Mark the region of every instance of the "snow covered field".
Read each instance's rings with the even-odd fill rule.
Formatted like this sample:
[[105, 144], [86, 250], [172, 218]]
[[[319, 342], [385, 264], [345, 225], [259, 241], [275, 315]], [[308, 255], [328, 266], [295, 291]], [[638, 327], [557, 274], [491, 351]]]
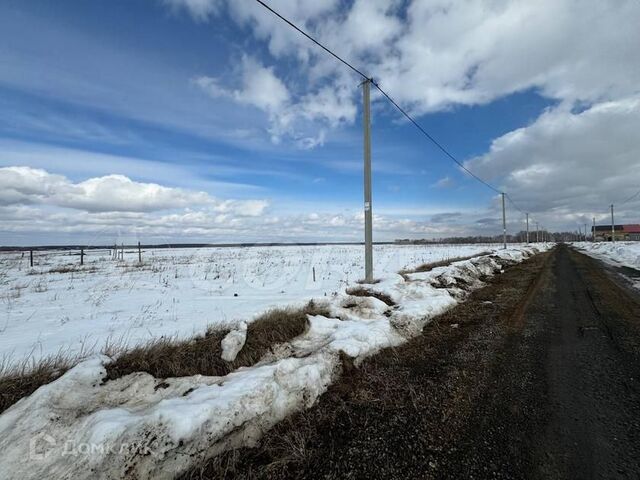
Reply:
[[[84, 267], [80, 267], [78, 252], [35, 252], [34, 269], [29, 267], [28, 253], [0, 253], [0, 356], [15, 362], [29, 356], [35, 359], [61, 352], [76, 353], [100, 350], [107, 342], [132, 345], [160, 336], [185, 336], [204, 332], [209, 325], [223, 322], [233, 324], [249, 319], [270, 307], [302, 302], [311, 298], [330, 296], [363, 276], [363, 248], [359, 246], [288, 246], [274, 247], [175, 249], [143, 250], [143, 264], [139, 267], [137, 251], [125, 251], [124, 260], [112, 261], [108, 251], [87, 251]], [[468, 256], [496, 248], [483, 245], [441, 245], [435, 246], [381, 245], [374, 248], [375, 276], [387, 276], [405, 268], [459, 256]]]
[[573, 244], [586, 253], [602, 260], [636, 269], [640, 269], [640, 242], [599, 242], [595, 243], [589, 242], [580, 242]]
[[[223, 377], [200, 376], [158, 379], [146, 373], [138, 372], [105, 382], [105, 365], [112, 360], [104, 355], [93, 356], [6, 410], [0, 417], [0, 470], [10, 478], [34, 479], [45, 478], [172, 478], [198, 460], [240, 445], [251, 445], [264, 431], [296, 410], [311, 406], [340, 372], [340, 351], [353, 358], [356, 363], [384, 347], [398, 345], [420, 332], [424, 324], [465, 298], [468, 292], [483, 285], [481, 279], [499, 273], [505, 264], [516, 263], [549, 246], [541, 244], [534, 247], [515, 247], [423, 272], [402, 276], [395, 273], [397, 262], [379, 282], [367, 288], [393, 300], [393, 307], [373, 296], [353, 296], [343, 293], [326, 298], [330, 316], [310, 316], [310, 328], [306, 333], [279, 348], [275, 356], [250, 367], [241, 368]], [[339, 256], [329, 252], [319, 258], [342, 259], [342, 270], [357, 278], [357, 263], [348, 259], [346, 247]], [[411, 247], [409, 255], [415, 255], [415, 264], [436, 258], [420, 257], [432, 254], [434, 248]], [[465, 248], [446, 247], [452, 256], [470, 252]], [[400, 254], [393, 250], [406, 247], [389, 247], [392, 258]], [[274, 259], [273, 248], [265, 251]], [[286, 255], [277, 261], [288, 262]]]

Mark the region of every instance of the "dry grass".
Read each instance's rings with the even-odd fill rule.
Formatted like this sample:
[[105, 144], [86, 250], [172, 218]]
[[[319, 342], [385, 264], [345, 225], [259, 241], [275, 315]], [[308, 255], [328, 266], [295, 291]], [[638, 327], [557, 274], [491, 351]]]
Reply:
[[[261, 315], [248, 326], [245, 345], [233, 362], [227, 362], [221, 359], [221, 341], [229, 330], [224, 328], [215, 330], [211, 329], [205, 335], [186, 340], [177, 340], [173, 338], [163, 338], [126, 350], [114, 345], [107, 347], [107, 355], [119, 352], [115, 360], [106, 366], [108, 379], [115, 379], [134, 372], [143, 371], [149, 373], [157, 378], [162, 378], [197, 375], [222, 376], [240, 367], [254, 365], [277, 345], [289, 341], [305, 332], [309, 324], [307, 315], [328, 315], [326, 308], [311, 301], [302, 308], [279, 308], [270, 310]], [[26, 359], [22, 364], [10, 366], [10, 359], [6, 358], [0, 361], [0, 413], [21, 399], [33, 393], [36, 389], [57, 379], [80, 360], [81, 356], [73, 356], [60, 354], [35, 362]]]
[[276, 345], [291, 340], [305, 332], [310, 324], [306, 315], [329, 315], [328, 307], [310, 300], [303, 308], [279, 308], [270, 310], [263, 314], [248, 326], [246, 343], [236, 359], [234, 363], [236, 367], [252, 365], [258, 361]]
[[47, 273], [62, 273], [60, 274], [69, 273], [95, 273], [99, 270], [94, 266], [67, 265], [61, 265], [48, 270]]
[[186, 340], [177, 340], [173, 338], [160, 338], [133, 348], [121, 354], [111, 363], [106, 366], [107, 374], [107, 379], [115, 379], [139, 371], [146, 372], [158, 378], [162, 378], [193, 375], [197, 373], [205, 375], [221, 375], [227, 364], [219, 357], [222, 352], [220, 343], [229, 330], [222, 330], [214, 331], [210, 330], [205, 335]]
[[203, 336], [181, 341], [173, 339], [160, 339], [132, 349], [118, 356], [116, 360], [107, 366], [107, 379], [114, 379], [135, 372], [144, 371], [158, 378], [164, 378], [195, 375], [218, 376], [225, 375], [239, 367], [253, 365], [273, 349], [275, 345], [289, 341], [305, 332], [308, 327], [307, 314], [313, 315], [327, 312], [312, 301], [302, 308], [279, 308], [270, 310], [261, 315], [248, 325], [246, 342], [234, 361], [228, 362], [221, 358], [222, 351], [221, 342], [228, 332], [229, 328], [211, 329]]
[[364, 297], [372, 297], [376, 298], [380, 300], [389, 306], [394, 306], [395, 303], [390, 296], [384, 293], [371, 290], [364, 286], [357, 287], [351, 287], [346, 290], [346, 293], [350, 295]]
[[487, 251], [469, 256], [448, 258], [440, 261], [430, 263], [426, 263], [419, 266], [414, 269], [408, 270], [403, 270], [399, 272], [402, 276], [403, 275], [414, 273], [428, 272], [435, 268], [440, 267], [447, 266], [455, 262], [467, 260], [481, 256], [488, 255], [492, 253], [488, 251]]
[[10, 365], [8, 357], [3, 358], [0, 364], [0, 413], [3, 412], [12, 405], [22, 398], [28, 396], [41, 386], [49, 383], [58, 378], [70, 368], [77, 359], [67, 355], [59, 354], [59, 355], [48, 357], [37, 362], [26, 360], [17, 365]]

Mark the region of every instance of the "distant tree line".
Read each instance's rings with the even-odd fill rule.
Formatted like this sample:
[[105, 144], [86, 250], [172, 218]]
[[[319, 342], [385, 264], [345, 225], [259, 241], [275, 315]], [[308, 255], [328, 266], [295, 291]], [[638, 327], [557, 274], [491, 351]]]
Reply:
[[[503, 239], [502, 235], [486, 236], [478, 235], [472, 236], [462, 236], [446, 237], [430, 239], [396, 239], [393, 243], [400, 244], [409, 244], [413, 245], [428, 244], [470, 244], [493, 243], [502, 243]], [[539, 241], [549, 241], [553, 242], [564, 241], [579, 241], [585, 237], [577, 232], [550, 232], [546, 230], [539, 230], [538, 235]], [[507, 235], [507, 243], [522, 243], [526, 242], [526, 231], [521, 231], [514, 235]], [[536, 242], [536, 231], [529, 231], [529, 242]], [[590, 241], [590, 231], [586, 237]]]

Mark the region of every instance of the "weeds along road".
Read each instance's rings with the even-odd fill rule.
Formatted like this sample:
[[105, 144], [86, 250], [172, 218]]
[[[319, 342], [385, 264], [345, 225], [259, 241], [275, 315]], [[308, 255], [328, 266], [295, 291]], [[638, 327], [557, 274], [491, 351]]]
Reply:
[[193, 478], [503, 478], [640, 478], [640, 299], [599, 262], [563, 245], [508, 269], [485, 287], [473, 293], [468, 301], [433, 321], [418, 338], [399, 348], [386, 350], [357, 368], [345, 368], [344, 376], [313, 407], [271, 430], [256, 448], [227, 453], [187, 476]]

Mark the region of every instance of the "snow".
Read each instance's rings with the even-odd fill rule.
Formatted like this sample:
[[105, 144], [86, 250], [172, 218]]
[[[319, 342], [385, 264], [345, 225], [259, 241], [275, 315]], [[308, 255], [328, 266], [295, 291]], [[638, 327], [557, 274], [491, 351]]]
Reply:
[[[41, 388], [0, 415], [0, 470], [6, 478], [34, 479], [39, 478], [171, 478], [198, 460], [241, 445], [253, 445], [264, 431], [293, 412], [311, 406], [340, 372], [340, 352], [359, 361], [385, 347], [399, 345], [418, 333], [430, 319], [461, 301], [469, 291], [482, 285], [480, 278], [501, 272], [503, 263], [518, 262], [548, 245], [533, 247], [514, 247], [426, 272], [402, 276], [392, 273], [366, 288], [392, 297], [397, 305], [389, 306], [374, 297], [351, 297], [343, 291], [327, 298], [332, 318], [311, 315], [309, 330], [282, 349], [278, 357], [265, 359], [254, 366], [241, 368], [223, 377], [201, 376], [161, 379], [139, 372], [115, 380], [103, 381], [108, 357], [99, 354], [82, 362], [57, 380]], [[229, 356], [243, 338], [226, 337]]]
[[627, 241], [623, 242], [578, 242], [573, 244], [585, 253], [613, 264], [621, 265], [640, 270], [640, 242], [632, 242]]
[[[336, 367], [336, 358], [319, 354], [303, 358], [287, 358], [276, 363], [243, 370], [227, 375], [224, 380], [214, 377], [189, 377], [167, 380], [167, 388], [156, 388], [157, 380], [141, 372], [101, 385], [106, 357], [97, 357], [84, 361], [55, 382], [43, 387], [0, 416], [1, 447], [0, 468], [4, 478], [124, 478], [140, 471], [140, 478], [172, 478], [192, 461], [189, 454], [215, 453], [218, 441], [226, 438], [226, 446], [253, 443], [263, 430], [281, 420], [296, 407], [311, 405], [326, 388]], [[47, 438], [38, 437], [39, 432], [46, 432]]]
[[247, 322], [242, 322], [237, 328], [229, 332], [224, 338], [221, 343], [222, 351], [221, 358], [226, 361], [233, 361], [244, 345], [246, 340], [247, 330]]
[[[266, 309], [342, 292], [346, 285], [362, 277], [363, 246], [329, 246], [238, 247], [153, 249], [142, 251], [143, 264], [139, 267], [137, 251], [125, 251], [125, 261], [112, 261], [108, 251], [86, 250], [85, 266], [80, 269], [78, 252], [34, 252], [35, 266], [30, 269], [28, 255], [14, 252], [0, 254], [0, 356], [16, 363], [28, 356], [33, 360], [61, 352], [81, 356], [104, 349], [105, 344], [132, 346], [159, 337], [185, 337], [204, 333], [209, 325], [227, 324], [231, 327], [252, 319]], [[385, 277], [405, 268], [456, 257], [474, 255], [497, 247], [484, 245], [375, 245], [374, 250], [375, 274]], [[57, 273], [61, 267], [70, 271]], [[313, 282], [313, 268], [317, 278]]]

